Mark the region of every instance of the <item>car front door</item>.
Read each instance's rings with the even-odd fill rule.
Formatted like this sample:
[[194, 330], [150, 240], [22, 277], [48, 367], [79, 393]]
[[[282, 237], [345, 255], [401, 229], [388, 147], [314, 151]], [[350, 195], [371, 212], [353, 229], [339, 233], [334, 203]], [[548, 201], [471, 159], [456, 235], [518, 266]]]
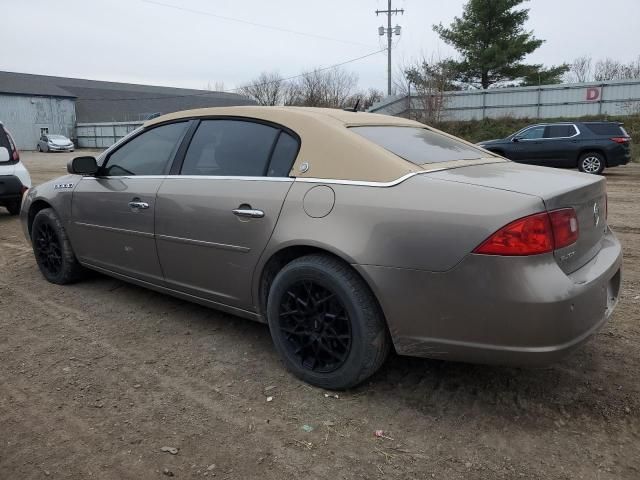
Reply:
[[288, 175], [299, 149], [299, 139], [275, 125], [245, 120], [227, 119], [202, 119], [174, 175], [168, 176], [159, 189], [156, 202], [156, 240], [160, 261], [168, 287], [220, 304], [249, 311], [253, 310], [251, 287], [254, 269], [274, 229], [284, 201], [293, 181]]
[[72, 200], [71, 240], [75, 251], [80, 261], [96, 267], [152, 283], [163, 283], [163, 278], [158, 259], [154, 236], [154, 222], [156, 194], [169, 168], [180, 143], [190, 123], [184, 121], [153, 128], [142, 132], [108, 154], [95, 177], [83, 177], [74, 190]]
[[541, 161], [540, 152], [540, 144], [544, 136], [545, 126], [541, 125], [533, 126], [519, 132], [513, 137], [510, 151], [509, 158], [515, 161], [523, 163], [537, 163]]

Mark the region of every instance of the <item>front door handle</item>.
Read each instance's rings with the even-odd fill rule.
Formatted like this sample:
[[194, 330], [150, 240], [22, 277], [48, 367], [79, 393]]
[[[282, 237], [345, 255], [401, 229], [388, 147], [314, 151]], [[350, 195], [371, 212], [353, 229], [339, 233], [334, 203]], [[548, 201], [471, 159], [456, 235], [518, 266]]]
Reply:
[[246, 218], [263, 218], [265, 215], [264, 211], [256, 209], [244, 208], [239, 208], [232, 211], [236, 216]]
[[129, 202], [128, 204], [131, 209], [143, 210], [149, 208], [149, 204], [146, 202], [138, 201], [134, 199], [134, 200]]

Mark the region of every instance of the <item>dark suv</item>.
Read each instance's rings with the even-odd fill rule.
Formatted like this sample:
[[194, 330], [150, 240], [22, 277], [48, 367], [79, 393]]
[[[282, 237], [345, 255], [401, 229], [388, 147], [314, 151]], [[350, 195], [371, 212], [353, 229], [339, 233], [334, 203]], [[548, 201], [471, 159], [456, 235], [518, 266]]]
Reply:
[[517, 162], [557, 167], [576, 168], [586, 173], [599, 174], [606, 168], [626, 164], [631, 160], [630, 137], [619, 122], [568, 122], [531, 125], [503, 139], [478, 142], [479, 146]]

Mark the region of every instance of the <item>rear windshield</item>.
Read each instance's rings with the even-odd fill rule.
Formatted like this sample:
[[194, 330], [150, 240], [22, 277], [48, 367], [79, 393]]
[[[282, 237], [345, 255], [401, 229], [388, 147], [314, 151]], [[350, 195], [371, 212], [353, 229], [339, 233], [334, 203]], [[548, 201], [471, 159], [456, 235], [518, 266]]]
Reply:
[[488, 152], [424, 128], [391, 126], [363, 126], [361, 127], [351, 127], [350, 130], [406, 160], [418, 165], [459, 160], [471, 160], [490, 156]]
[[621, 125], [616, 124], [612, 123], [596, 123], [590, 124], [588, 123], [584, 125], [596, 135], [617, 136], [628, 136], [626, 132]]

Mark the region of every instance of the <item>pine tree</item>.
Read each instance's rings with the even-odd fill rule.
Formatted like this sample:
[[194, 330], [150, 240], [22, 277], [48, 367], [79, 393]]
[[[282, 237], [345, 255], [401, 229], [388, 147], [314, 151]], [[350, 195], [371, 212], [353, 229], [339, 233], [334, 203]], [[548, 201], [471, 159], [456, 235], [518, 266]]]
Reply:
[[558, 83], [568, 68], [567, 64], [545, 69], [542, 65], [521, 63], [524, 57], [539, 48], [544, 41], [534, 37], [532, 32], [524, 30], [524, 25], [529, 16], [529, 9], [515, 9], [526, 0], [469, 0], [464, 7], [462, 18], [456, 17], [448, 28], [440, 24], [433, 27], [443, 40], [452, 46], [460, 53], [461, 59], [452, 63], [456, 81], [469, 85], [485, 89], [498, 82], [517, 81], [521, 84], [536, 84], [544, 78], [544, 83]]

